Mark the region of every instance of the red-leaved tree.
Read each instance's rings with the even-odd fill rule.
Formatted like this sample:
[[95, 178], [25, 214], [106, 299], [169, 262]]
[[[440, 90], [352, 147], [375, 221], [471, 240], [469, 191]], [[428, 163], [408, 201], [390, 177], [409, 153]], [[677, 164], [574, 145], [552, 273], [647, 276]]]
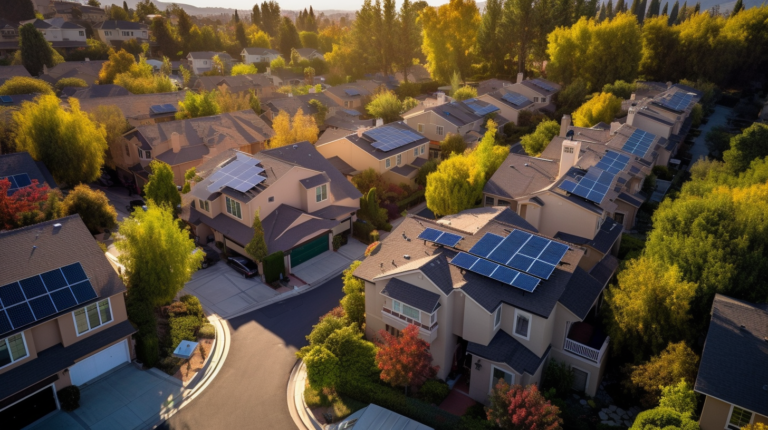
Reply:
[[380, 376], [382, 380], [389, 383], [393, 386], [405, 386], [406, 393], [409, 386], [419, 387], [428, 379], [436, 375], [438, 367], [431, 365], [432, 359], [428, 343], [418, 337], [419, 329], [413, 323], [404, 329], [399, 337], [394, 336], [383, 330], [378, 333], [383, 340], [379, 345], [380, 348], [376, 356], [377, 365], [381, 371]]
[[508, 430], [557, 430], [561, 429], [562, 420], [559, 416], [559, 408], [552, 405], [539, 391], [536, 385], [529, 385], [524, 387], [520, 385], [515, 385], [511, 387], [502, 380], [495, 387], [490, 397], [490, 406], [487, 410], [488, 419], [496, 424], [500, 428]]
[[20, 218], [22, 214], [27, 214], [41, 210], [43, 205], [48, 199], [48, 195], [49, 187], [45, 184], [39, 185], [37, 180], [32, 180], [32, 184], [20, 189], [16, 190], [9, 195], [11, 184], [7, 178], [5, 179], [0, 179], [0, 229], [11, 229], [20, 227], [22, 223]]

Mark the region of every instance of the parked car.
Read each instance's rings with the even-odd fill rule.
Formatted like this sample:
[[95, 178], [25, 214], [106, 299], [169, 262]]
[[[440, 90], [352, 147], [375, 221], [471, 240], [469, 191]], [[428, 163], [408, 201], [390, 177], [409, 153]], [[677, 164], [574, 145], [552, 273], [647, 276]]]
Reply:
[[219, 259], [213, 254], [206, 252], [203, 248], [199, 247], [193, 251], [193, 255], [198, 252], [203, 252], [204, 257], [201, 266], [202, 269], [206, 269], [211, 266], [215, 264]]
[[241, 273], [246, 278], [253, 277], [258, 275], [258, 266], [252, 261], [244, 257], [238, 256], [234, 256], [227, 259], [227, 264], [237, 271]]
[[135, 200], [131, 200], [126, 208], [126, 209], [129, 213], [133, 213], [137, 206], [138, 207], [142, 207], [146, 205], [146, 204], [143, 200], [139, 199]]

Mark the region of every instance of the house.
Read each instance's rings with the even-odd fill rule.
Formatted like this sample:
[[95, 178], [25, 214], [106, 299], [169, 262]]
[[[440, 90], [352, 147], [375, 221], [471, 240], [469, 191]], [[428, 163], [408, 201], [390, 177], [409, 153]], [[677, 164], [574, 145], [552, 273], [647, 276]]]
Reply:
[[63, 78], [76, 78], [84, 80], [89, 85], [94, 85], [98, 79], [99, 73], [106, 60], [92, 61], [86, 61], [69, 61], [58, 64], [51, 68], [44, 67], [42, 73], [39, 78], [45, 80], [53, 85]]
[[61, 90], [61, 98], [74, 98], [81, 100], [95, 98], [109, 98], [133, 95], [128, 90], [121, 86], [113, 84], [106, 84], [104, 85], [91, 85], [85, 88], [79, 87], [66, 87]]
[[[105, 21], [107, 17], [105, 10], [99, 7], [94, 7], [81, 4], [76, 2], [62, 1], [52, 1], [50, 7], [53, 11], [53, 18], [60, 18], [66, 21], [76, 21], [80, 20], [95, 24]], [[75, 8], [80, 12], [74, 12]]]
[[18, 40], [19, 36], [18, 29], [18, 23], [13, 23], [0, 18], [0, 58], [6, 58], [11, 55], [13, 55], [19, 46]]
[[319, 59], [325, 61], [324, 55], [319, 50], [312, 48], [300, 48], [296, 50], [301, 57], [308, 60]]
[[246, 74], [248, 75], [228, 76], [195, 76], [190, 83], [190, 87], [198, 91], [210, 91], [215, 89], [232, 93], [248, 92], [253, 89], [255, 93], [260, 99], [271, 98], [276, 90], [270, 79], [265, 74]]
[[[292, 145], [262, 151], [253, 156], [240, 152], [218, 163], [211, 169], [201, 168], [197, 173], [206, 179], [195, 184], [188, 195], [193, 201], [185, 207], [182, 218], [190, 224], [199, 244], [204, 244], [212, 240], [224, 243], [227, 248], [248, 258], [244, 249], [253, 237], [252, 222], [258, 210], [269, 254], [279, 251], [285, 252], [285, 267], [289, 270], [330, 249], [335, 235], [347, 234], [356, 218], [355, 214], [359, 207], [360, 192], [307, 141]], [[234, 178], [242, 179], [235, 186]]]
[[[185, 99], [186, 91], [180, 91], [166, 93], [114, 95], [106, 98], [102, 97], [84, 97], [80, 99], [80, 107], [83, 111], [91, 113], [103, 105], [115, 105], [120, 109], [131, 126], [136, 127], [174, 120], [179, 102]], [[79, 89], [87, 92], [89, 89]], [[121, 92], [115, 89], [110, 91]]]
[[65, 52], [77, 48], [83, 48], [87, 47], [86, 38], [86, 28], [73, 22], [66, 21], [62, 18], [52, 18], [47, 20], [37, 19], [20, 22], [21, 26], [30, 22], [36, 29], [42, 33], [46, 41], [50, 42], [52, 47], [63, 50]]
[[[432, 81], [431, 75], [427, 69], [422, 65], [412, 65], [414, 66], [409, 66], [407, 76], [407, 82], [412, 83], [423, 83]], [[396, 80], [400, 83], [406, 82], [405, 77], [401, 71], [395, 73]]]
[[519, 121], [520, 112], [525, 111], [536, 111], [536, 105], [532, 100], [521, 94], [514, 91], [509, 87], [503, 87], [497, 90], [478, 96], [477, 99], [497, 107], [500, 115], [517, 125]]
[[52, 189], [58, 188], [56, 183], [47, 167], [41, 161], [35, 161], [28, 152], [19, 152], [0, 155], [0, 179], [7, 179], [12, 183], [8, 193], [10, 195], [19, 189], [29, 185], [34, 181], [41, 185], [45, 184]]
[[253, 47], [243, 48], [241, 55], [243, 64], [264, 63], [269, 63], [274, 60], [278, 58], [280, 55], [279, 51], [271, 49], [265, 48]]
[[[487, 115], [496, 113], [494, 120], [499, 128], [508, 122], [507, 118], [499, 114], [499, 108], [485, 101], [474, 98], [461, 101], [454, 101], [429, 107], [425, 105], [413, 109], [402, 115], [404, 122], [438, 145], [450, 134], [459, 134], [470, 145], [479, 141], [485, 132], [485, 126]], [[445, 96], [438, 95], [438, 100]]]
[[433, 430], [433, 429], [414, 420], [405, 417], [375, 404], [369, 404], [369, 405], [357, 411], [345, 418], [339, 423], [328, 427], [329, 430], [339, 430], [355, 428], [355, 430]]
[[[373, 339], [381, 329], [396, 335], [411, 323], [419, 327], [419, 337], [429, 343], [434, 365], [440, 366], [436, 377], [453, 381], [463, 378], [469, 378], [469, 397], [486, 404], [490, 392], [499, 379], [511, 384], [538, 384], [549, 361], [554, 359], [569, 366], [574, 373], [573, 389], [594, 397], [606, 366], [609, 339], [597, 324], [603, 292], [614, 271], [605, 266], [616, 267], [615, 257], [609, 255], [588, 272], [579, 264], [585, 253], [580, 247], [542, 235], [508, 208], [493, 217], [476, 217], [475, 213], [457, 214], [450, 226], [420, 217], [408, 217], [382, 242], [379, 250], [364, 260], [353, 274], [365, 282], [366, 337]], [[453, 221], [464, 227], [460, 229], [453, 228]]]
[[498, 90], [511, 85], [514, 84], [510, 81], [493, 78], [491, 79], [485, 80], [478, 83], [477, 90], [478, 97]]
[[137, 331], [128, 320], [124, 296], [126, 287], [78, 215], [67, 217], [0, 233], [0, 261], [4, 262], [0, 275], [0, 297], [3, 301], [0, 310], [0, 418], [3, 422], [3, 428], [20, 429], [60, 408], [56, 393], [69, 385], [80, 386], [134, 358], [134, 347], [131, 335]]
[[[329, 114], [326, 118], [323, 125], [327, 128], [317, 143], [328, 141], [323, 139], [330, 128], [336, 132], [337, 138], [343, 137], [349, 134], [356, 132], [360, 127], [367, 128], [374, 128], [376, 121], [375, 119], [361, 119], [362, 114], [358, 111], [353, 109], [344, 109], [337, 107], [333, 107], [329, 109]], [[336, 133], [328, 133], [328, 137]], [[338, 135], [337, 133], [341, 133], [344, 135]]]
[[213, 58], [217, 56], [224, 64], [226, 71], [232, 68], [233, 60], [229, 54], [224, 52], [203, 51], [189, 52], [186, 58], [190, 67], [192, 72], [197, 75], [201, 75], [206, 72], [211, 71], [213, 66]]
[[674, 143], [672, 150], [672, 155], [676, 154], [678, 148], [690, 129], [691, 125], [690, 114], [694, 107], [701, 99], [702, 93], [690, 87], [679, 84], [674, 85], [670, 83], [668, 89], [652, 97], [647, 97], [640, 100], [631, 99], [626, 120], [627, 124], [655, 135], [663, 137]]
[[27, 70], [23, 65], [14, 65], [10, 66], [0, 66], [0, 87], [9, 79], [17, 76], [26, 77], [32, 77]]
[[321, 103], [327, 108], [326, 121], [338, 113], [341, 109], [337, 103], [323, 92], [319, 93], [311, 93], [303, 95], [274, 98], [268, 101], [262, 103], [262, 108], [267, 117], [272, 120], [282, 111], [287, 112], [291, 118], [297, 113], [298, 109], [302, 109], [302, 113], [313, 115], [317, 113], [317, 108], [310, 103], [311, 100], [316, 100]]
[[554, 96], [560, 91], [561, 87], [560, 85], [542, 78], [528, 79], [524, 79], [522, 73], [518, 73], [516, 82], [508, 87], [510, 90], [522, 95], [532, 101], [535, 109], [540, 111], [555, 112], [553, 101]]
[[367, 169], [373, 169], [387, 181], [394, 184], [407, 183], [412, 183], [420, 167], [426, 164], [428, 140], [403, 122], [394, 122], [384, 125], [380, 124], [376, 127], [369, 129], [359, 129], [355, 132], [335, 140], [315, 143], [317, 150], [326, 158], [331, 159], [337, 157], [355, 170], [350, 174], [355, 174]]
[[129, 21], [107, 20], [93, 27], [98, 33], [99, 39], [108, 45], [119, 49], [122, 43], [129, 40], [134, 39], [140, 44], [150, 42], [150, 33], [147, 25], [143, 23]]
[[140, 126], [124, 135], [123, 148], [110, 148], [119, 174], [124, 181], [133, 179], [140, 188], [147, 182], [150, 172], [149, 165], [152, 160], [157, 159], [171, 166], [174, 173], [174, 180], [177, 185], [184, 185], [184, 173], [190, 168], [198, 166], [204, 161], [232, 149], [254, 153], [264, 148], [269, 139], [274, 135], [273, 129], [251, 110], [250, 109], [216, 115]]
[[361, 110], [370, 99], [378, 91], [378, 85], [371, 81], [360, 81], [353, 83], [343, 84], [328, 88], [324, 93], [329, 97], [335, 101], [338, 105], [348, 109], [354, 109]]
[[702, 354], [694, 390], [698, 393], [706, 396], [699, 422], [702, 430], [738, 430], [749, 424], [768, 424], [768, 347], [768, 304], [755, 304], [716, 294], [711, 311], [711, 319]]

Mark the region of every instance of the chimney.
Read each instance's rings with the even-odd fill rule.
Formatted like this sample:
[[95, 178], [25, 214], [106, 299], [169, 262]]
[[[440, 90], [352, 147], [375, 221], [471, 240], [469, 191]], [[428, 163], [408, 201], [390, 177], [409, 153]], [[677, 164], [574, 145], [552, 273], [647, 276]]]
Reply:
[[568, 114], [562, 116], [561, 122], [560, 131], [559, 137], [566, 137], [566, 134], [568, 130], [568, 128], [571, 124], [571, 116]]
[[441, 105], [445, 103], [445, 93], [441, 92], [437, 92], [437, 101], [438, 105]]
[[630, 98], [630, 100], [634, 101], [635, 99], [636, 101], [636, 95], [635, 93], [631, 93]]
[[671, 88], [672, 84], [672, 82], [671, 81], [667, 81], [666, 84], [667, 89]]
[[628, 113], [627, 117], [626, 124], [633, 125], [634, 121], [634, 117], [637, 110], [637, 106], [633, 106], [628, 109]]
[[86, 62], [90, 62], [90, 58], [86, 57], [85, 60]]
[[376, 127], [379, 127], [384, 125], [383, 120], [382, 118], [377, 118], [375, 124]]
[[181, 146], [180, 140], [180, 136], [177, 132], [173, 132], [171, 136], [171, 145], [173, 153], [177, 153], [180, 152], [180, 144]]
[[610, 135], [615, 135], [622, 126], [622, 124], [618, 122], [612, 122], [610, 125]]
[[516, 83], [521, 83], [524, 79], [524, 74], [521, 72], [517, 74], [517, 79]]
[[558, 177], [562, 177], [571, 167], [575, 166], [580, 156], [581, 142], [569, 140], [565, 140], [562, 145], [561, 154]]
[[357, 137], [362, 139], [363, 133], [365, 130], [365, 128], [361, 126], [357, 128]]

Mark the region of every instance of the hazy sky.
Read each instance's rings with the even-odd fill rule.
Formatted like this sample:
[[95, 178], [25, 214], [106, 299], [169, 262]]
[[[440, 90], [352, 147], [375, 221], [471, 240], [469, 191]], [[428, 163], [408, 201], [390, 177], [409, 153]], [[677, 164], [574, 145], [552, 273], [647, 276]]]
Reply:
[[[304, 0], [278, 0], [281, 9], [292, 10], [297, 10], [312, 7], [316, 10], [357, 10], [363, 2], [363, 0], [320, 0], [316, 1]], [[251, 9], [257, 0], [182, 0], [178, 2], [201, 7], [224, 7], [240, 9]], [[448, 0], [426, 0], [431, 5], [440, 5], [448, 2]], [[397, 0], [398, 8], [403, 0]], [[163, 0], [169, 3], [170, 0]], [[258, 1], [260, 4], [263, 0]]]

